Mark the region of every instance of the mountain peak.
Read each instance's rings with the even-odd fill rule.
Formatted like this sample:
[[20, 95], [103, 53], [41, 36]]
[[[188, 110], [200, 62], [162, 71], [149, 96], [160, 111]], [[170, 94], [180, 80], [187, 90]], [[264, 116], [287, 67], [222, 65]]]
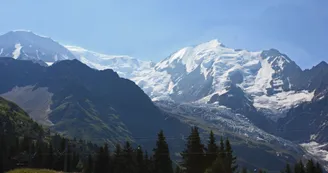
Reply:
[[327, 62], [323, 61], [322, 61], [317, 65], [315, 66], [319, 67], [323, 67], [327, 68], [328, 66]]
[[199, 44], [197, 47], [202, 47], [213, 48], [222, 47], [226, 47], [217, 39], [212, 39], [214, 40], [210, 40], [210, 41]]
[[34, 32], [27, 30], [14, 30], [0, 36], [0, 56], [8, 56], [12, 57], [16, 59], [25, 60], [41, 60], [47, 63], [50, 62], [55, 62], [60, 60], [71, 59], [75, 59], [75, 56], [67, 49], [49, 37], [42, 36], [34, 33]]
[[212, 39], [214, 40], [210, 40], [208, 43], [214, 46], [220, 46], [222, 43], [217, 39]]
[[27, 38], [39, 37], [51, 39], [50, 37], [45, 36], [38, 34], [35, 33], [30, 30], [26, 30], [21, 29], [17, 30], [14, 30], [10, 31], [5, 34], [4, 35], [4, 36], [7, 35], [19, 37], [26, 37], [24, 38], [28, 37]]

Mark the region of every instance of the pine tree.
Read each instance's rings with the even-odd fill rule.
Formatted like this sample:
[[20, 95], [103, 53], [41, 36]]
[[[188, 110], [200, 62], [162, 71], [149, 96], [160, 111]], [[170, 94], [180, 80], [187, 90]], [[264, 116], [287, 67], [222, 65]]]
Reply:
[[182, 165], [185, 169], [185, 172], [188, 173], [202, 173], [205, 171], [204, 160], [205, 156], [204, 151], [204, 147], [201, 141], [197, 127], [193, 127], [191, 130], [191, 134], [189, 136], [187, 140], [186, 149], [181, 153], [182, 157]]
[[286, 173], [292, 173], [291, 169], [289, 164], [287, 162], [287, 164], [284, 171]]
[[221, 136], [220, 141], [219, 156], [221, 160], [225, 160], [226, 157], [225, 146], [223, 138]]
[[206, 166], [207, 168], [211, 166], [216, 159], [217, 158], [219, 149], [216, 143], [216, 141], [213, 131], [210, 132], [209, 140], [207, 145], [206, 160]]
[[71, 170], [75, 172], [78, 171], [78, 165], [80, 161], [80, 157], [78, 153], [74, 151], [72, 157], [72, 162], [71, 166], [72, 164]]
[[4, 135], [0, 135], [0, 173], [3, 173], [5, 171], [4, 166], [5, 155], [6, 147], [5, 142]]
[[145, 151], [144, 158], [145, 169], [145, 173], [151, 173], [155, 172], [152, 170], [154, 170], [153, 166], [154, 167], [152, 158], [149, 158], [148, 155], [147, 151]]
[[182, 173], [182, 170], [181, 170], [179, 165], [176, 165], [176, 167], [174, 173]]
[[316, 171], [315, 165], [312, 159], [310, 160], [308, 160], [306, 164], [306, 173], [315, 173]]
[[141, 146], [137, 146], [139, 147], [136, 150], [136, 158], [137, 166], [138, 170], [137, 173], [145, 173], [146, 169], [146, 167], [144, 161], [144, 157], [143, 152]]
[[43, 149], [42, 151], [43, 147], [42, 144], [39, 140], [36, 147], [36, 152], [34, 157], [33, 160], [33, 167], [38, 168], [42, 168], [45, 166], [42, 164], [44, 159], [43, 156], [44, 156], [43, 153]]
[[305, 169], [304, 165], [302, 161], [301, 160], [299, 164], [300, 166], [300, 173], [305, 173], [306, 172]]
[[32, 140], [32, 138], [30, 138], [29, 141], [29, 148], [28, 153], [29, 159], [28, 163], [29, 167], [33, 167], [33, 158], [35, 152], [36, 154], [36, 148], [35, 144], [36, 145]]
[[131, 148], [131, 144], [127, 141], [123, 149], [123, 154], [124, 164], [123, 171], [120, 173], [135, 173], [136, 171], [136, 164], [134, 152], [132, 146]]
[[66, 168], [65, 172], [71, 172], [72, 170], [72, 153], [70, 145], [66, 144], [67, 145], [67, 149], [65, 153], [65, 160], [66, 164], [65, 162], [66, 167], [65, 170]]
[[95, 163], [94, 167], [94, 171], [98, 173], [107, 173], [112, 171], [110, 158], [109, 153], [108, 145], [106, 144], [105, 143], [104, 147], [99, 147], [99, 150], [96, 157], [97, 157]]
[[227, 170], [227, 165], [226, 167], [225, 161], [227, 157], [225, 146], [225, 144], [223, 139], [221, 136], [220, 141], [220, 145], [218, 151], [218, 156], [208, 171], [211, 172], [223, 172]]
[[111, 164], [110, 162], [109, 149], [107, 144], [105, 144], [104, 147], [100, 147], [98, 152], [97, 155], [97, 156], [94, 169], [96, 173], [107, 173], [112, 171], [110, 166]]
[[46, 158], [45, 168], [46, 167], [48, 169], [53, 169], [54, 157], [54, 153], [52, 144], [50, 142], [48, 149], [48, 154]]
[[58, 171], [62, 171], [66, 168], [65, 167], [66, 162], [65, 164], [66, 152], [66, 145], [67, 139], [63, 138], [59, 136], [58, 138], [59, 142], [59, 147], [58, 152], [56, 157], [57, 157], [54, 165], [54, 169]]
[[122, 150], [120, 145], [118, 144], [117, 144], [114, 152], [113, 161], [113, 172], [116, 173], [120, 173], [122, 172], [124, 167], [123, 156]]
[[237, 162], [237, 158], [234, 156], [232, 148], [229, 140], [227, 138], [225, 143], [226, 159], [226, 166], [225, 168], [227, 169], [227, 173], [233, 173], [237, 171], [238, 167], [237, 163], [235, 162]]
[[305, 173], [304, 165], [302, 161], [300, 160], [299, 162], [295, 164], [294, 169], [294, 173]]
[[224, 164], [223, 160], [219, 157], [218, 157], [209, 168], [207, 168], [205, 172], [208, 173], [217, 173], [224, 172]]
[[258, 173], [264, 173], [266, 172], [261, 169], [259, 169]]
[[165, 138], [163, 131], [161, 130], [158, 134], [158, 138], [156, 144], [156, 148], [153, 149], [154, 153], [153, 157], [154, 161], [154, 168], [155, 168], [154, 172], [157, 173], [173, 173], [172, 160], [170, 159], [170, 155], [168, 145]]
[[105, 162], [102, 160], [104, 155], [104, 149], [103, 147], [99, 147], [99, 152], [98, 150], [97, 157], [95, 163], [94, 172], [99, 173], [106, 173], [103, 163]]
[[83, 173], [92, 173], [93, 171], [93, 160], [91, 155], [89, 153], [87, 161], [84, 165]]
[[104, 154], [102, 158], [104, 166], [104, 170], [106, 173], [111, 172], [112, 172], [111, 162], [110, 153], [108, 146], [108, 144], [105, 144], [104, 147], [104, 151], [103, 155]]
[[323, 173], [323, 171], [321, 165], [320, 166], [319, 162], [317, 162], [315, 168], [315, 173]]

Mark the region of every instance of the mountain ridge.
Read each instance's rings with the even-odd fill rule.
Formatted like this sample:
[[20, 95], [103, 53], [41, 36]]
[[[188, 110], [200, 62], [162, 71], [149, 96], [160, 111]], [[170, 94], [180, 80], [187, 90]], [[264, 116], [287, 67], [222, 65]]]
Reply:
[[[198, 45], [185, 47], [175, 52], [158, 63], [145, 62], [126, 56], [116, 56], [106, 55], [76, 47], [68, 46], [64, 47], [65, 51], [71, 51], [75, 58], [94, 69], [99, 69], [104, 73], [111, 73], [111, 71], [102, 69], [113, 69], [121, 77], [128, 78], [143, 90], [155, 103], [164, 101], [169, 106], [171, 101], [179, 105], [188, 105], [186, 109], [193, 108], [193, 104], [201, 105], [200, 110], [204, 111], [213, 106], [220, 108], [217, 117], [223, 116], [225, 111], [229, 111], [233, 115], [242, 115], [254, 125], [259, 127], [267, 133], [279, 136], [290, 140], [297, 145], [311, 141], [322, 143], [328, 142], [326, 131], [327, 127], [319, 123], [327, 118], [328, 112], [323, 104], [328, 95], [328, 83], [325, 79], [328, 75], [328, 67], [326, 62], [322, 62], [310, 69], [302, 70], [291, 58], [275, 49], [259, 51], [249, 51], [241, 49], [228, 48], [217, 40], [212, 40]], [[90, 89], [89, 83], [80, 89], [79, 83], [82, 79], [78, 78], [74, 81], [79, 85], [68, 86], [74, 94], [73, 88], [82, 93]], [[291, 129], [305, 128], [309, 121], [315, 124], [307, 129], [308, 134], [301, 136]], [[1, 54], [12, 55], [17, 49], [15, 44], [10, 44], [11, 48], [6, 51], [0, 46]], [[305, 111], [311, 112], [309, 116], [305, 118], [298, 116]], [[193, 117], [183, 117], [184, 120], [193, 122]], [[55, 68], [60, 61], [49, 67], [49, 69]], [[66, 76], [65, 72], [56, 71], [56, 73]], [[292, 126], [289, 131], [284, 130], [286, 126]], [[92, 82], [102, 85], [99, 81], [92, 80]], [[323, 112], [315, 112], [313, 107]], [[18, 79], [15, 83], [22, 85]], [[79, 109], [84, 106], [76, 104]], [[215, 123], [215, 121], [207, 121], [206, 123]], [[14, 73], [22, 81], [22, 77]], [[62, 63], [73, 63], [78, 61], [66, 62]], [[161, 110], [166, 107], [161, 104]], [[91, 91], [97, 93], [97, 89]], [[37, 54], [35, 49], [33, 52]], [[49, 56], [53, 56], [50, 52]], [[103, 88], [98, 91], [103, 91]]]
[[[133, 132], [135, 138], [148, 134], [137, 128], [138, 123], [141, 123], [142, 119], [149, 119], [155, 123], [143, 126], [153, 130], [154, 128], [158, 131], [161, 126], [164, 130], [168, 121], [164, 121], [165, 117], [161, 115], [160, 111], [155, 107], [147, 95], [133, 82], [119, 77], [113, 70], [104, 70], [100, 71], [92, 69], [86, 65], [77, 60], [69, 60], [61, 61], [49, 67], [44, 67], [31, 62], [16, 60], [9, 58], [0, 58], [0, 78], [4, 82], [1, 82], [0, 93], [8, 99], [14, 101], [21, 97], [14, 97], [15, 92], [11, 88], [17, 87], [16, 92], [27, 93], [21, 89], [31, 86], [34, 91], [44, 88], [48, 89], [41, 95], [50, 95], [51, 103], [48, 118], [54, 125], [51, 127], [60, 132], [65, 133], [69, 136], [74, 136], [84, 138], [92, 137], [91, 134], [96, 133], [97, 129], [93, 129], [93, 124], [102, 124], [101, 127], [104, 133], [100, 133], [99, 139], [112, 139], [114, 143], [125, 135], [130, 138], [132, 137], [129, 131]], [[77, 127], [82, 123], [91, 130], [80, 133], [73, 127]], [[22, 105], [23, 108], [33, 109], [33, 107], [24, 107], [32, 105], [37, 108], [33, 103], [28, 105]], [[33, 97], [38, 97], [36, 92], [27, 98], [28, 101]], [[116, 136], [120, 130], [127, 131]], [[81, 119], [81, 121], [73, 117], [78, 115]], [[174, 128], [167, 130], [169, 134]], [[19, 71], [14, 71], [18, 68], [22, 69]], [[10, 74], [10, 81], [7, 75]], [[39, 117], [34, 117], [34, 119], [39, 119]], [[112, 134], [107, 133], [112, 130]], [[136, 114], [136, 117], [131, 116]], [[78, 135], [85, 135], [84, 137]]]
[[[304, 71], [293, 61], [286, 55], [275, 49], [254, 52], [250, 52], [246, 50], [238, 50], [226, 47], [216, 39], [207, 42], [196, 45], [183, 48], [170, 55], [170, 56], [155, 64], [151, 62], [141, 61], [133, 57], [117, 55], [106, 55], [95, 52], [76, 46], [63, 46], [66, 50], [71, 51], [74, 57], [73, 59], [77, 59], [91, 67], [99, 70], [112, 69], [118, 73], [121, 77], [127, 78], [133, 81], [140, 87], [154, 100], [162, 100], [164, 99], [179, 102], [200, 102], [207, 103], [215, 95], [220, 95], [225, 93], [227, 88], [231, 85], [238, 85], [248, 96], [252, 100], [253, 104], [259, 111], [263, 110], [272, 114], [278, 114], [277, 110], [281, 109], [285, 112], [292, 107], [304, 102], [310, 102], [318, 93], [311, 93], [315, 90], [303, 85], [305, 82], [300, 79]], [[5, 34], [6, 37], [16, 33], [15, 38], [26, 34], [36, 37], [40, 37], [32, 32], [17, 31]], [[325, 68], [325, 62], [322, 62], [313, 68]], [[48, 41], [52, 42], [51, 38], [43, 37], [49, 39]], [[285, 99], [287, 102], [280, 101]], [[277, 117], [285, 116], [283, 114]]]

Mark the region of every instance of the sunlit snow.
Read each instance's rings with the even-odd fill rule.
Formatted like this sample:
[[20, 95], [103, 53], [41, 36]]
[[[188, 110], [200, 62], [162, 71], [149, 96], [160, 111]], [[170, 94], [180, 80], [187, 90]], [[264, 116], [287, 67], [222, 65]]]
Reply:
[[16, 43], [18, 44], [15, 44], [15, 49], [13, 53], [13, 58], [16, 59], [20, 56], [21, 50], [22, 47], [20, 43]]
[[281, 92], [271, 96], [263, 95], [254, 97], [254, 106], [257, 108], [261, 108], [277, 110], [279, 111], [284, 109], [288, 109], [300, 103], [308, 101], [311, 101], [314, 96], [314, 92], [303, 91], [301, 92], [290, 91], [288, 92]]
[[121, 77], [126, 78], [130, 78], [137, 76], [144, 76], [144, 74], [142, 74], [138, 75], [138, 74], [151, 69], [152, 67], [152, 63], [150, 62], [145, 61], [141, 61], [135, 58], [124, 55], [108, 55], [95, 52], [87, 50], [83, 48], [75, 46], [64, 46], [73, 53], [77, 59], [91, 67], [100, 70], [108, 69], [112, 69], [118, 73]]
[[49, 66], [50, 66], [55, 62], [44, 62]]
[[[290, 61], [287, 57], [282, 56], [262, 58], [261, 51], [253, 52], [245, 50], [238, 50], [225, 47], [217, 40], [213, 40], [194, 46], [180, 49], [167, 58], [154, 65], [149, 62], [139, 60], [128, 56], [116, 55], [106, 55], [87, 50], [83, 48], [75, 46], [66, 46], [80, 61], [94, 68], [101, 70], [110, 68], [117, 72], [121, 77], [128, 78], [132, 80], [139, 86], [154, 100], [172, 100], [172, 94], [181, 98], [191, 96], [192, 101], [200, 103], [207, 103], [211, 97], [215, 94], [221, 95], [227, 92], [227, 88], [232, 81], [231, 76], [237, 73], [242, 77], [241, 82], [236, 84], [253, 100], [256, 109], [269, 109], [273, 111], [280, 111], [288, 109], [300, 103], [313, 100], [314, 92], [302, 91], [298, 92], [292, 91], [284, 91], [282, 87], [286, 84], [291, 89], [291, 85], [288, 79], [284, 81], [278, 77], [273, 78], [274, 74], [281, 72]], [[206, 95], [197, 98], [197, 94], [207, 87], [212, 91]], [[271, 95], [266, 92], [271, 88], [277, 93]], [[202, 85], [207, 81], [211, 81], [210, 85]]]
[[325, 169], [328, 169], [328, 151], [323, 148], [326, 148], [328, 144], [320, 144], [316, 142], [312, 141], [308, 143], [299, 144], [313, 157], [315, 157], [321, 160], [326, 161], [326, 164]]
[[267, 88], [269, 88], [271, 87], [270, 83], [272, 80], [272, 75], [273, 75], [275, 71], [273, 70], [271, 64], [267, 61], [269, 60], [262, 60], [261, 63], [261, 67], [258, 72], [253, 85], [247, 88], [246, 89], [247, 92], [250, 93], [254, 94], [261, 93], [267, 94]]

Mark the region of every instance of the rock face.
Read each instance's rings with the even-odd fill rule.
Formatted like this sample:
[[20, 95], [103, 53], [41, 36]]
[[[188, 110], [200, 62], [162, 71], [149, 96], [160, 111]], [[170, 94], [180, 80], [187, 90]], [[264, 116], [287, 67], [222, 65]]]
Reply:
[[301, 142], [310, 141], [316, 141], [322, 143], [328, 142], [327, 134], [328, 130], [327, 128], [328, 112], [327, 100], [328, 92], [328, 64], [322, 61], [321, 63], [309, 70], [305, 70], [302, 74], [302, 77], [298, 86], [298, 88], [304, 88], [315, 93], [315, 96], [311, 102], [304, 103], [290, 110], [285, 118], [279, 120], [280, 129], [282, 132], [282, 136], [289, 139]]

